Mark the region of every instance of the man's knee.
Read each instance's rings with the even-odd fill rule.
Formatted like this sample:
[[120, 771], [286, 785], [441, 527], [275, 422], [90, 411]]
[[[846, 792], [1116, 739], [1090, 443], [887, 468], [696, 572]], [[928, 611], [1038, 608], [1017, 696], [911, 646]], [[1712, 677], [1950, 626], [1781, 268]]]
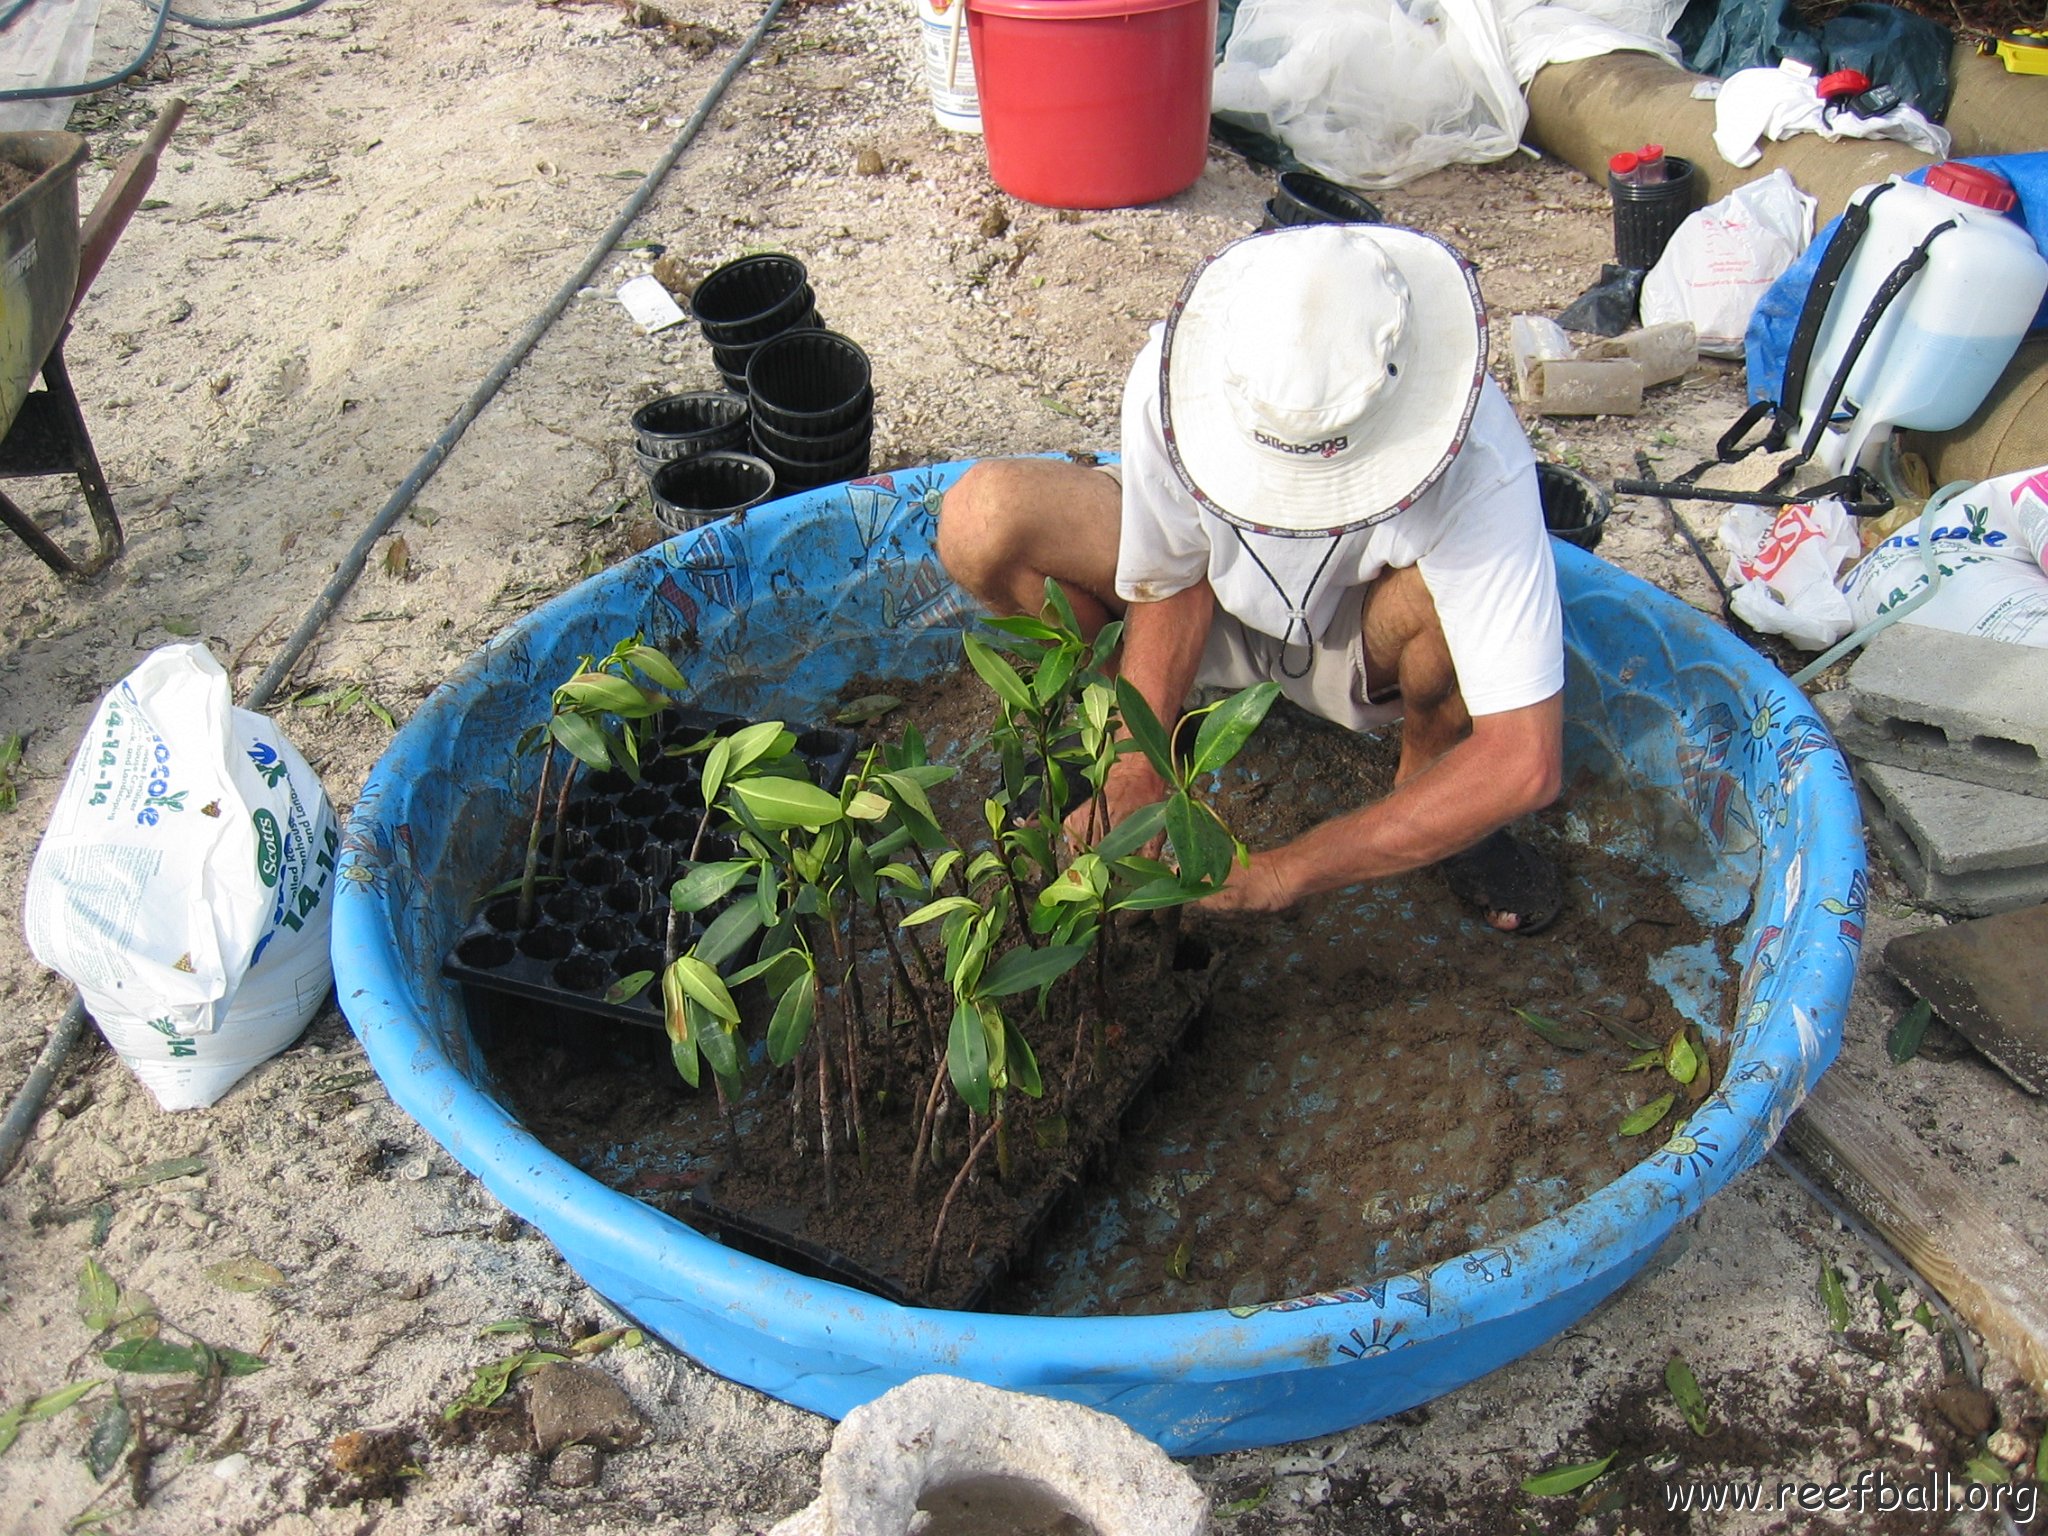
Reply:
[[968, 468], [942, 497], [935, 548], [944, 567], [962, 585], [976, 591], [1013, 556], [1011, 535], [1019, 502], [1019, 479], [1010, 460], [983, 460]]

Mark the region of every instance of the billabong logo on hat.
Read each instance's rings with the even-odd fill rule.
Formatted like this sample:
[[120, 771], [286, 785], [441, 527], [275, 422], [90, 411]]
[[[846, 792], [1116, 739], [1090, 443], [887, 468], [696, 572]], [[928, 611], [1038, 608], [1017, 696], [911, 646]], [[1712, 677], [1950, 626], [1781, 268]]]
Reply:
[[1255, 430], [1253, 434], [1256, 441], [1262, 445], [1286, 453], [1299, 456], [1318, 456], [1328, 459], [1347, 448], [1350, 442], [1348, 435], [1338, 435], [1313, 443], [1296, 443], [1283, 440], [1261, 430]]

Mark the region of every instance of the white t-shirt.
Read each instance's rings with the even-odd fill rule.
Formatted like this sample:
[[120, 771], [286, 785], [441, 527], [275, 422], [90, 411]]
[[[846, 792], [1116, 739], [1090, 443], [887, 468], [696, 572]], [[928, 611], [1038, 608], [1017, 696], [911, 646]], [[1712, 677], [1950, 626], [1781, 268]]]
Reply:
[[[1534, 457], [1511, 405], [1490, 378], [1484, 381], [1468, 437], [1444, 475], [1408, 508], [1383, 522], [1339, 536], [1335, 551], [1328, 536], [1292, 537], [1243, 530], [1203, 510], [1186, 491], [1167, 456], [1161, 426], [1159, 383], [1163, 327], [1155, 327], [1126, 384], [1122, 410], [1122, 513], [1116, 592], [1126, 601], [1157, 601], [1208, 579], [1220, 608], [1259, 633], [1304, 644], [1321, 633], [1343, 593], [1393, 568], [1417, 567], [1434, 600], [1468, 711], [1475, 716], [1502, 712], [1545, 700], [1563, 687], [1561, 616], [1554, 565], [1536, 484]], [[1290, 609], [1302, 610], [1290, 636]]]

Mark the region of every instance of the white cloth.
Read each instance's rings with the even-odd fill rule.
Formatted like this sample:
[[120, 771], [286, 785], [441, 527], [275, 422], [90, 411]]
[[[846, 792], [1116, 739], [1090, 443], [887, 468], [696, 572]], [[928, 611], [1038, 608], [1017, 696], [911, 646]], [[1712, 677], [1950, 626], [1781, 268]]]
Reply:
[[[1363, 586], [1389, 568], [1417, 567], [1433, 598], [1469, 712], [1476, 716], [1523, 707], [1549, 698], [1563, 686], [1561, 619], [1554, 565], [1535, 481], [1534, 457], [1511, 405], [1490, 378], [1484, 383], [1468, 439], [1444, 476], [1409, 508], [1378, 524], [1339, 537], [1334, 552], [1329, 536], [1283, 537], [1240, 530], [1202, 510], [1187, 494], [1168, 460], [1159, 420], [1160, 328], [1156, 326], [1125, 384], [1122, 418], [1122, 513], [1116, 591], [1127, 601], [1161, 601], [1207, 578], [1220, 608], [1253, 630], [1300, 644], [1323, 633], [1346, 590]], [[1302, 610], [1289, 635], [1291, 608]]]
[[1810, 131], [1830, 140], [1849, 138], [1898, 140], [1940, 159], [1949, 155], [1950, 134], [1908, 104], [1865, 119], [1843, 109], [1826, 115], [1811, 75], [1782, 68], [1757, 68], [1738, 71], [1723, 80], [1716, 102], [1715, 144], [1727, 163], [1742, 169], [1761, 159], [1760, 139], [1781, 140]]

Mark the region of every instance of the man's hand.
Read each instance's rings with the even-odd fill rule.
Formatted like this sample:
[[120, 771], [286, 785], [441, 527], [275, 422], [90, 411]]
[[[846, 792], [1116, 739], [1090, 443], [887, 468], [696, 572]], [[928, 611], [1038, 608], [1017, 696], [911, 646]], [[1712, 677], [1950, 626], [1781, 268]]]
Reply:
[[1297, 898], [1281, 876], [1279, 863], [1272, 853], [1252, 855], [1248, 865], [1233, 864], [1223, 889], [1199, 902], [1200, 907], [1207, 912], [1223, 914], [1277, 913], [1291, 907]]
[[[1130, 814], [1165, 797], [1166, 785], [1142, 754], [1130, 753], [1118, 758], [1106, 775], [1102, 794], [1076, 808], [1066, 819], [1065, 828], [1070, 850], [1077, 853], [1091, 846]], [[1145, 850], [1148, 856], [1157, 857], [1163, 844], [1163, 834]]]

